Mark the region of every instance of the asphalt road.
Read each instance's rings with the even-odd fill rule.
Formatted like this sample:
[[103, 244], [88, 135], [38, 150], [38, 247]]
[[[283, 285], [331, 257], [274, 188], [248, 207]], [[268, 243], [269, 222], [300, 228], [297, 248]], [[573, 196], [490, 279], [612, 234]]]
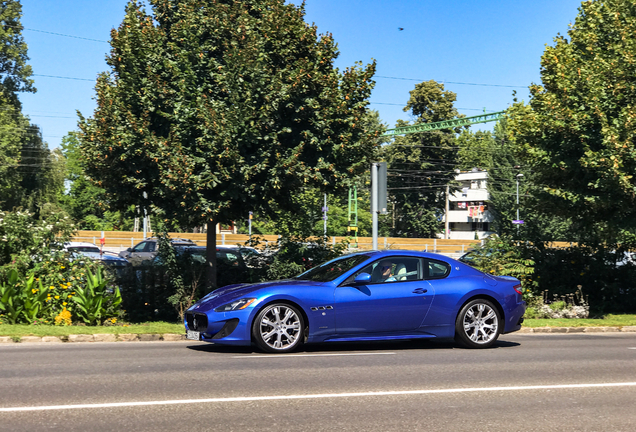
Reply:
[[503, 336], [496, 348], [485, 350], [466, 350], [449, 343], [419, 342], [312, 346], [294, 355], [266, 355], [246, 349], [232, 349], [194, 342], [166, 342], [59, 344], [9, 344], [0, 346], [0, 431], [312, 431], [335, 430], [360, 431], [636, 431], [636, 334], [607, 334], [513, 334]]

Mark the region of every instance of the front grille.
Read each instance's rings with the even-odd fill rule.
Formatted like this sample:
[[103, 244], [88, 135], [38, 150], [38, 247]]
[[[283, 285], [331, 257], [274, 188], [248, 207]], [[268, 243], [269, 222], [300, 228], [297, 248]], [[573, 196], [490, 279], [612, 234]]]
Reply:
[[186, 321], [189, 329], [193, 331], [206, 332], [208, 325], [208, 319], [207, 315], [203, 313], [199, 313], [187, 312], [186, 315]]

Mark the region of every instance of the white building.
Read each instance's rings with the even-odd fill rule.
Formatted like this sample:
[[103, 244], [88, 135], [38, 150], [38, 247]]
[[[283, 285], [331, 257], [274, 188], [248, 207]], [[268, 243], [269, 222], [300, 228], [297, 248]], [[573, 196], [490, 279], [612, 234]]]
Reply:
[[460, 190], [450, 195], [446, 217], [450, 231], [449, 235], [442, 235], [443, 238], [458, 239], [466, 240], [475, 239], [475, 233], [479, 239], [481, 239], [493, 233], [490, 229], [493, 218], [489, 211], [487, 202], [489, 198], [487, 187], [488, 173], [474, 168], [471, 172], [460, 173], [456, 175], [455, 180], [461, 183]]

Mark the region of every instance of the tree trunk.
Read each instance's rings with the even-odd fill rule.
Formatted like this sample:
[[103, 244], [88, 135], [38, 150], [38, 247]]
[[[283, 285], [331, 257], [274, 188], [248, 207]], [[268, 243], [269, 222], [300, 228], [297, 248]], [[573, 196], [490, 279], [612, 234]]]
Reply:
[[217, 271], [216, 248], [216, 221], [211, 219], [207, 223], [206, 246], [206, 259], [207, 263], [206, 276], [206, 293], [209, 293], [217, 288]]

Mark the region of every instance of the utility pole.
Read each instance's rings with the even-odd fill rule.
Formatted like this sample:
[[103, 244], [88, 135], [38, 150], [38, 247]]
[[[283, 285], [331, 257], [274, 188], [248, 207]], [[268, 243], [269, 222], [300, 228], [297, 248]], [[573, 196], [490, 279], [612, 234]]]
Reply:
[[387, 214], [387, 194], [386, 190], [387, 178], [387, 167], [386, 162], [371, 163], [371, 202], [372, 224], [372, 250], [378, 250], [378, 213]]
[[450, 238], [449, 231], [449, 190], [450, 188], [448, 184], [446, 186], [445, 213], [445, 239], [449, 239]]
[[252, 246], [252, 224], [253, 212], [251, 211], [249, 211], [248, 224], [249, 242], [250, 246]]
[[[147, 212], [145, 203], [144, 202], [143, 211], [144, 215], [143, 222], [143, 237], [144, 241], [147, 238], [148, 226]], [[148, 196], [147, 197], [147, 192], [143, 191], [143, 196], [144, 200], [146, 200]]]
[[324, 197], [324, 206], [322, 207], [323, 217], [323, 237], [326, 243], [327, 239], [327, 221], [328, 217], [327, 214], [328, 210], [327, 203], [327, 195], [325, 192]]
[[358, 246], [358, 238], [357, 234], [358, 228], [357, 190], [357, 186], [353, 186], [352, 188], [349, 188], [348, 213], [348, 227], [347, 229], [349, 237], [353, 231], [354, 240], [355, 238], [354, 247], [357, 248]]
[[378, 168], [376, 163], [371, 163], [371, 202], [372, 224], [372, 249], [377, 251], [378, 247], [378, 214], [377, 210], [378, 204], [378, 189], [377, 185], [378, 179], [378, 174], [377, 172]]
[[519, 179], [524, 176], [521, 173], [516, 175], [516, 202], [517, 208], [516, 212], [517, 228], [517, 234], [519, 234], [519, 228], [520, 222], [519, 224], [520, 219], [519, 210]]

